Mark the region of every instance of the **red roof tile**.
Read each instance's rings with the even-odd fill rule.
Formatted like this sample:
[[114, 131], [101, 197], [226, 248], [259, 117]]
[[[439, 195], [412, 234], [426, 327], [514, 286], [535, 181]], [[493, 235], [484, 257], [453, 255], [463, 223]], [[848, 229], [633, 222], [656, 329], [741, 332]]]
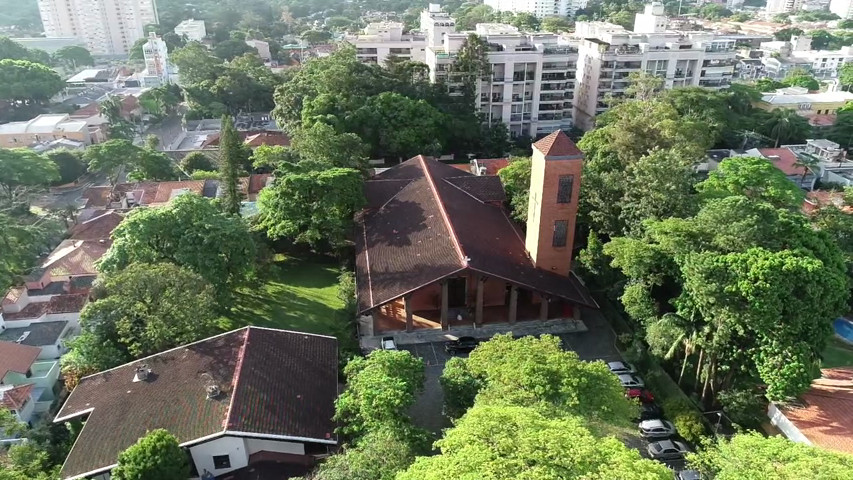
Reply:
[[561, 130], [558, 130], [534, 143], [533, 146], [547, 157], [558, 157], [582, 155], [582, 153], [571, 139]]
[[0, 404], [9, 409], [21, 410], [28, 399], [34, 387], [34, 384], [27, 384], [25, 385], [17, 386], [1, 392]]
[[486, 168], [485, 175], [497, 175], [498, 172], [509, 164], [510, 160], [509, 158], [492, 158], [490, 159], [478, 159], [476, 160], [479, 166]]
[[787, 419], [816, 446], [849, 454], [853, 454], [853, 396], [853, 366], [821, 370], [822, 377], [814, 381], [810, 390], [801, 396], [804, 406], [786, 406], [780, 408]]
[[290, 146], [290, 139], [288, 135], [283, 132], [266, 131], [257, 133], [250, 132], [245, 138], [244, 141], [247, 145], [253, 148], [263, 145], [276, 146]]
[[469, 173], [471, 173], [471, 165], [467, 163], [463, 163], [459, 164], [448, 164], [452, 167], [463, 171]]
[[88, 187], [82, 194], [82, 198], [87, 199], [86, 207], [108, 207], [111, 200], [111, 196], [112, 188], [109, 186]]
[[124, 216], [114, 211], [107, 211], [100, 215], [78, 224], [72, 228], [71, 239], [92, 241], [109, 240], [111, 232], [123, 221]]
[[20, 297], [26, 290], [24, 287], [13, 287], [12, 289], [11, 287], [2, 300], [2, 305], [8, 305], [16, 303]]
[[838, 116], [834, 114], [824, 114], [822, 115], [814, 115], [807, 117], [810, 124], [815, 127], [828, 127], [834, 125]]
[[[88, 415], [82, 431], [62, 467], [61, 479], [104, 469], [115, 463], [118, 454], [151, 429], [166, 428], [182, 443], [231, 431], [252, 434], [288, 436], [334, 442], [334, 401], [337, 395], [337, 340], [332, 337], [254, 327], [247, 327], [150, 356], [82, 379], [57, 414], [56, 421]], [[148, 380], [133, 382], [135, 368], [143, 363], [152, 370]], [[219, 387], [220, 395], [208, 399], [206, 388], [212, 385]]]
[[32, 365], [36, 360], [41, 351], [39, 347], [18, 344], [17, 342], [0, 341], [0, 381], [10, 372], [25, 374], [29, 371]]
[[29, 304], [18, 312], [12, 313], [4, 313], [4, 318], [8, 321], [12, 321], [38, 318], [46, 314], [51, 314], [74, 313], [82, 311], [87, 301], [87, 295], [85, 294], [65, 294], [52, 296], [48, 301], [32, 303]]
[[789, 148], [763, 148], [758, 150], [763, 156], [768, 158], [777, 168], [787, 175], [801, 175], [805, 169], [805, 167], [795, 167], [794, 164], [798, 161], [796, 156]]
[[52, 277], [57, 277], [98, 274], [94, 264], [106, 253], [110, 246], [108, 241], [90, 241], [69, 239], [61, 242], [45, 261], [42, 266]]
[[190, 192], [201, 196], [204, 188], [205, 180], [189, 180], [187, 181], [175, 181], [159, 182], [156, 195], [153, 200], [148, 204], [164, 204], [168, 202], [181, 192]]
[[844, 212], [849, 214], [853, 213], [853, 207], [847, 205], [844, 199], [844, 192], [836, 191], [814, 190], [816, 191], [807, 192], [806, 197], [806, 204], [808, 207], [803, 208], [808, 212], [810, 212], [825, 206], [835, 206]]

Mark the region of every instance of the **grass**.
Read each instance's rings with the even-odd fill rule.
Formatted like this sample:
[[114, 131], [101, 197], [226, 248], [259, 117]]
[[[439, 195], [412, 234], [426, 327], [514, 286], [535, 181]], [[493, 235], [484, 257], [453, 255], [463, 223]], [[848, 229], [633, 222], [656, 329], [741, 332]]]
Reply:
[[234, 307], [227, 319], [230, 329], [250, 325], [336, 336], [339, 340], [341, 350], [355, 348], [355, 343], [353, 327], [343, 310], [344, 304], [337, 296], [339, 267], [335, 261], [322, 257], [307, 257], [301, 258], [278, 255], [267, 271], [261, 274], [257, 285], [242, 288], [234, 295]]
[[853, 345], [848, 344], [837, 338], [833, 337], [823, 352], [822, 368], [829, 368], [847, 366], [853, 366]]

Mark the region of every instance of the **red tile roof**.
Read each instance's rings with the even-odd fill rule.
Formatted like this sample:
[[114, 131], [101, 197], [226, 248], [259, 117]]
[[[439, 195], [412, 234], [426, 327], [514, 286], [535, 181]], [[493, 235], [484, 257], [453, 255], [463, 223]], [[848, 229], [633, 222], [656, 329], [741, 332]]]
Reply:
[[[61, 479], [102, 470], [114, 464], [118, 454], [151, 429], [166, 428], [183, 443], [228, 432], [305, 438], [334, 443], [334, 401], [337, 395], [338, 367], [337, 340], [332, 337], [254, 327], [247, 327], [150, 356], [82, 379], [57, 414], [56, 421], [88, 415], [82, 431], [62, 467]], [[144, 363], [152, 372], [146, 381], [133, 382], [135, 368]], [[209, 399], [205, 389], [212, 385], [219, 387], [220, 395]]]
[[573, 141], [561, 130], [558, 130], [534, 143], [533, 146], [547, 157], [551, 156], [556, 157], [583, 155]]
[[853, 213], [853, 208], [845, 203], [844, 198], [844, 192], [836, 191], [814, 190], [816, 191], [807, 192], [806, 196], [806, 200], [804, 204], [804, 210], [807, 212], [811, 212], [826, 206], [835, 206], [844, 212], [849, 214]]
[[834, 114], [823, 114], [821, 115], [814, 115], [807, 117], [811, 126], [818, 127], [828, 127], [834, 125], [838, 116]]
[[82, 198], [87, 199], [86, 207], [108, 207], [111, 200], [111, 196], [112, 188], [109, 186], [88, 187], [82, 194]]
[[795, 167], [794, 164], [798, 161], [796, 156], [789, 148], [763, 148], [758, 150], [763, 156], [768, 158], [777, 168], [787, 175], [801, 175], [805, 169], [805, 167]]
[[811, 388], [800, 398], [805, 406], [786, 406], [780, 408], [787, 419], [816, 446], [849, 454], [853, 454], [853, 396], [853, 366], [821, 370], [822, 377], [814, 381]]
[[10, 372], [15, 372], [21, 374], [26, 374], [36, 360], [41, 351], [40, 347], [19, 344], [15, 342], [0, 341], [0, 381]]
[[176, 195], [180, 192], [190, 192], [201, 196], [204, 188], [205, 180], [189, 180], [187, 181], [175, 181], [159, 182], [156, 195], [153, 200], [148, 204], [164, 204], [169, 202]]
[[109, 240], [111, 232], [123, 221], [124, 216], [114, 211], [106, 211], [100, 215], [85, 221], [76, 225], [72, 228], [71, 239], [92, 241]]
[[276, 146], [290, 146], [290, 139], [288, 135], [283, 132], [266, 131], [264, 132], [256, 133], [246, 132], [250, 134], [245, 137], [244, 142], [249, 146], [253, 148], [263, 145]]
[[100, 107], [97, 102], [93, 102], [71, 113], [69, 117], [76, 118], [86, 118], [98, 115], [100, 112]]
[[459, 164], [448, 164], [452, 167], [466, 172], [469, 173], [471, 172], [471, 165], [468, 163], [463, 163]]
[[476, 161], [480, 167], [486, 167], [485, 175], [497, 175], [498, 172], [509, 164], [510, 160], [509, 158], [493, 158], [491, 159], [477, 159]]
[[2, 301], [2, 305], [8, 305], [16, 303], [20, 297], [26, 290], [24, 287], [14, 287], [9, 289], [9, 290], [3, 298]]
[[27, 384], [25, 385], [17, 386], [7, 390], [0, 392], [0, 404], [9, 409], [21, 410], [28, 399], [34, 387], [34, 384]]
[[502, 188], [497, 177], [467, 175], [461, 176], [458, 169], [425, 157], [419, 156], [383, 172], [364, 184], [368, 207], [359, 217], [359, 234], [356, 239], [359, 310], [363, 312], [382, 305], [453, 274], [467, 269], [584, 305], [596, 306], [585, 289], [574, 277], [567, 277], [536, 268], [527, 254], [521, 233], [508, 217], [502, 206], [493, 203], [501, 198]]
[[77, 313], [75, 312], [81, 312], [87, 301], [87, 294], [65, 294], [52, 296], [48, 301], [32, 303], [29, 304], [19, 312], [11, 313], [4, 313], [5, 320], [10, 321], [39, 318], [43, 315], [48, 314]]
[[94, 264], [109, 250], [109, 242], [68, 239], [60, 243], [43, 264], [42, 268], [47, 270], [51, 276], [56, 277], [98, 274]]

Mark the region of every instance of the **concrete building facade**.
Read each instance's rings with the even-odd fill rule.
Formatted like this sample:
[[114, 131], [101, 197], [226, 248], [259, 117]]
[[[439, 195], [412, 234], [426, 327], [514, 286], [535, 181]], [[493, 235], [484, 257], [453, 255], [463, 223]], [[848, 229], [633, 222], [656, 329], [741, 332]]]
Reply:
[[765, 12], [770, 15], [773, 15], [781, 13], [797, 12], [802, 8], [803, 0], [768, 0], [765, 8]]
[[587, 0], [485, 0], [484, 4], [489, 6], [498, 11], [507, 11], [517, 13], [523, 12], [532, 14], [538, 18], [542, 18], [550, 16], [573, 16], [578, 9], [586, 8]]
[[345, 36], [345, 40], [355, 46], [358, 59], [365, 63], [375, 63], [384, 64], [391, 57], [420, 62], [424, 62], [426, 41], [425, 37], [418, 33], [404, 33], [404, 24], [397, 22], [375, 22], [368, 25], [362, 34]]
[[152, 86], [152, 87], [168, 83], [170, 83], [170, 77], [173, 69], [168, 60], [168, 48], [165, 42], [158, 36], [152, 32], [149, 35], [148, 40], [143, 46], [143, 53], [146, 70], [141, 74], [143, 86]]
[[80, 39], [93, 55], [125, 55], [136, 40], [144, 37], [144, 25], [159, 23], [155, 0], [38, 0], [39, 11], [47, 38], [72, 37]]
[[830, 12], [834, 13], [839, 16], [842, 20], [847, 19], [853, 18], [853, 0], [832, 0], [829, 5]]
[[185, 36], [190, 41], [201, 41], [207, 36], [205, 22], [202, 20], [188, 19], [181, 22], [175, 27], [174, 32], [178, 35]]

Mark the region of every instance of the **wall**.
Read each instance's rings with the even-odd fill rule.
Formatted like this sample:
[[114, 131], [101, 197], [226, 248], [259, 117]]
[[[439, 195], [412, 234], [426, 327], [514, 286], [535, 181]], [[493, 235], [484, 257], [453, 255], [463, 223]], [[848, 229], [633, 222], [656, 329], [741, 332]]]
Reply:
[[[248, 455], [245, 442], [242, 438], [225, 436], [189, 448], [193, 460], [200, 475], [203, 475], [205, 470], [217, 476], [244, 467], [248, 466]], [[213, 465], [213, 456], [225, 455], [229, 455], [231, 467], [228, 469], [215, 469]]]
[[304, 444], [300, 443], [264, 439], [246, 438], [245, 441], [246, 449], [249, 455], [262, 451], [284, 453], [300, 455], [305, 455], [305, 448]]
[[768, 408], [768, 416], [770, 419], [772, 424], [779, 428], [788, 439], [795, 442], [811, 445], [811, 441], [797, 429], [797, 427], [787, 419], [783, 413], [777, 408], [775, 404], [771, 403]]
[[19, 420], [26, 423], [30, 422], [34, 410], [35, 404], [34, 399], [30, 396], [27, 400], [22, 410], [18, 412], [17, 416]]

